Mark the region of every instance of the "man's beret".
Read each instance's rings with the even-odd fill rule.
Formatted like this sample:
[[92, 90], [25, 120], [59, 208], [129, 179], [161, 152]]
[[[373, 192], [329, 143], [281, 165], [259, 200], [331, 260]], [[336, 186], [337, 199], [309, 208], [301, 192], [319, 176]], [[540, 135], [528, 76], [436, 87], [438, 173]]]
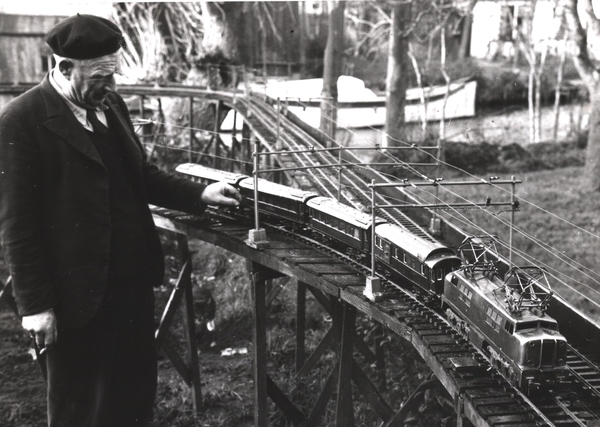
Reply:
[[66, 19], [60, 22], [46, 34], [45, 41], [51, 48], [54, 53], [60, 56], [73, 59], [92, 59], [114, 53], [125, 44], [121, 31], [115, 24], [108, 20], [98, 16], [82, 14], [77, 14]]

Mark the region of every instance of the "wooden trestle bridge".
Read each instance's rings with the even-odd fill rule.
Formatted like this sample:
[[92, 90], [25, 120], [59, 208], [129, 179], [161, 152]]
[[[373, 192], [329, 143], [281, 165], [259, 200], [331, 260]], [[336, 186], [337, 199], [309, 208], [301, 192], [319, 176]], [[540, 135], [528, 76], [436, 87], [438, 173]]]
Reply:
[[[265, 248], [256, 249], [246, 244], [250, 225], [212, 211], [202, 218], [157, 208], [153, 211], [157, 226], [177, 233], [183, 267], [156, 334], [158, 343], [194, 392], [196, 409], [202, 406], [199, 365], [195, 340], [189, 339], [189, 360], [184, 360], [170, 348], [164, 337], [179, 303], [184, 301], [187, 314], [187, 337], [195, 337], [190, 277], [192, 270], [186, 239], [199, 239], [222, 247], [247, 259], [253, 305], [253, 358], [255, 426], [268, 426], [268, 398], [272, 401], [294, 426], [317, 426], [328, 404], [335, 404], [336, 426], [354, 426], [353, 401], [361, 399], [369, 403], [386, 427], [403, 425], [408, 407], [394, 407], [365, 373], [354, 357], [356, 350], [372, 359], [378, 357], [356, 336], [356, 315], [362, 312], [412, 344], [453, 399], [459, 427], [468, 419], [474, 426], [532, 426], [549, 425], [572, 426], [596, 425], [600, 415], [600, 327], [559, 297], [554, 295], [547, 313], [557, 320], [570, 345], [568, 364], [573, 372], [573, 385], [568, 391], [529, 399], [514, 388], [491, 367], [487, 359], [449, 326], [448, 322], [400, 286], [383, 283], [383, 296], [374, 303], [363, 296], [367, 272], [327, 251], [298, 240], [276, 227], [268, 230], [269, 243]], [[272, 169], [279, 169], [271, 178], [287, 184], [343, 200], [355, 206], [368, 205], [370, 201], [364, 192], [373, 178], [382, 183], [388, 180], [374, 169], [367, 168], [338, 170], [319, 166], [340, 163], [361, 163], [350, 151], [330, 152], [317, 150], [327, 145], [325, 136], [304, 125], [281, 106], [260, 96], [237, 92], [214, 91], [191, 87], [161, 87], [127, 86], [118, 88], [123, 95], [138, 96], [143, 107], [145, 98], [181, 97], [190, 99], [190, 117], [195, 100], [230, 107], [243, 122], [241, 138], [234, 137], [230, 155], [250, 163], [254, 148], [279, 154], [259, 157]], [[328, 349], [334, 348], [335, 357], [321, 391], [309, 412], [302, 411], [274, 382], [267, 371], [266, 317], [269, 282], [284, 275], [297, 280], [296, 356], [295, 371], [300, 374], [311, 370]], [[442, 220], [432, 222], [433, 212], [423, 208], [404, 211], [386, 210], [386, 218], [427, 239], [438, 241], [457, 248], [466, 236], [460, 229]], [[332, 326], [315, 350], [309, 355], [305, 348], [305, 310], [307, 293], [311, 293], [332, 317]], [[381, 203], [388, 199], [417, 203], [401, 188], [381, 189]], [[219, 124], [215, 122], [211, 157], [220, 159]], [[27, 87], [0, 87], [0, 94], [18, 93]], [[222, 160], [217, 167], [239, 170], [239, 166]], [[362, 396], [352, 395], [352, 383], [356, 384]], [[195, 137], [193, 129], [189, 136], [191, 154]], [[339, 187], [340, 175], [345, 184]]]

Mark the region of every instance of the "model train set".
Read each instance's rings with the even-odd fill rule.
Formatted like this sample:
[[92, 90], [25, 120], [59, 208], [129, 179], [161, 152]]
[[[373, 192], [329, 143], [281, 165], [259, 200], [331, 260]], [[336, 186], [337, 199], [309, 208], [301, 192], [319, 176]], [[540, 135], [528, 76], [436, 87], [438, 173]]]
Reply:
[[[260, 214], [289, 221], [296, 227], [318, 233], [335, 245], [342, 246], [357, 258], [369, 260], [372, 247], [377, 269], [392, 282], [398, 284], [409, 283], [431, 298], [454, 328], [487, 356], [495, 367], [516, 387], [527, 393], [559, 384], [567, 379], [567, 340], [558, 330], [558, 323], [545, 313], [551, 294], [544, 271], [536, 267], [512, 267], [501, 277], [497, 267], [497, 252], [491, 236], [475, 236], [467, 239], [455, 250], [437, 242], [430, 242], [397, 225], [376, 217], [374, 225], [372, 215], [318, 194], [259, 179], [256, 194], [254, 177], [218, 170], [191, 163], [178, 166], [177, 171], [202, 182], [224, 181], [236, 187], [245, 199], [241, 209], [257, 206]], [[255, 205], [255, 193], [259, 200]]]

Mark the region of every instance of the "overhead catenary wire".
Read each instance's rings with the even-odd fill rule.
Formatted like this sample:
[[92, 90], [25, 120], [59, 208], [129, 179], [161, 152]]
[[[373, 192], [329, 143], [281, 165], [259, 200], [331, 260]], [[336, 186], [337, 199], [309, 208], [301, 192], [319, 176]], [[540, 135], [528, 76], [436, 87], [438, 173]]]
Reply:
[[[553, 256], [561, 261], [576, 265], [583, 270], [587, 271], [600, 278], [600, 275], [584, 265], [561, 253], [555, 248], [539, 239], [513, 224], [514, 229]], [[445, 191], [464, 201], [473, 205], [473, 208], [477, 208], [481, 210], [485, 213], [494, 217], [498, 221], [507, 226], [511, 225], [506, 221], [494, 214], [492, 214], [486, 209], [481, 208], [480, 206], [457, 193], [452, 191], [446, 186], [439, 186]], [[449, 209], [454, 210], [450, 204], [448, 204], [434, 194], [423, 189], [420, 189], [424, 192], [438, 200], [440, 202], [447, 205]], [[591, 280], [600, 285], [600, 281], [589, 275], [580, 271], [583, 274]], [[484, 229], [478, 226], [479, 229], [487, 233]]]
[[[526, 261], [533, 265], [543, 266], [548, 271], [556, 273], [547, 273], [561, 284], [584, 298], [589, 299], [589, 296], [584, 294], [580, 291], [557, 276], [558, 275], [562, 276], [578, 284], [596, 294], [600, 295], [600, 290], [590, 286], [567, 275], [558, 270], [518, 249], [513, 248], [514, 251]], [[486, 234], [486, 230], [482, 228], [462, 214], [457, 210], [450, 208], [457, 215], [451, 215], [454, 220], [463, 224], [463, 225], [467, 225]], [[501, 239], [497, 238], [495, 240], [504, 248], [508, 248], [509, 244]], [[589, 301], [600, 308], [600, 303], [591, 300]]]
[[[372, 143], [368, 141], [373, 147], [381, 152], [394, 163], [390, 165], [398, 165], [414, 173], [419, 177], [423, 179], [432, 180], [424, 174], [409, 166], [394, 156], [383, 147]], [[589, 270], [584, 266], [572, 260], [563, 254], [559, 255], [560, 251], [548, 244], [535, 238], [535, 243], [563, 262], [572, 262], [584, 269]], [[560, 220], [597, 238], [598, 236], [576, 225], [565, 219], [542, 208], [527, 200], [520, 198], [521, 202], [526, 203], [550, 215], [554, 216]], [[407, 147], [412, 148], [428, 156], [437, 161], [439, 161], [434, 155], [411, 143], [391, 138], [392, 141], [395, 141]], [[457, 167], [441, 161], [441, 163], [466, 175], [476, 178], [478, 177]], [[218, 134], [221, 133], [198, 128], [192, 128], [195, 130], [204, 132], [207, 134]], [[518, 229], [520, 233], [527, 237], [531, 238], [532, 236], [527, 234], [524, 230]], [[189, 129], [189, 126], [175, 125], [169, 125], [184, 129]], [[334, 139], [326, 136], [327, 140], [339, 144]], [[370, 128], [380, 133], [386, 134], [378, 129], [371, 127]], [[325, 120], [334, 121], [331, 117], [324, 116]], [[489, 184], [504, 191], [508, 191], [501, 187]], [[212, 157], [209, 153], [200, 153], [196, 153]], [[220, 157], [226, 160], [238, 161], [234, 159]], [[348, 129], [345, 129], [351, 133], [355, 133]], [[176, 149], [173, 147], [166, 147], [170, 149]], [[444, 188], [443, 183], [439, 186]], [[327, 99], [322, 102], [329, 102]], [[506, 224], [501, 219], [500, 222]], [[562, 257], [566, 258], [566, 260], [561, 258]], [[591, 280], [597, 281], [592, 278]]]

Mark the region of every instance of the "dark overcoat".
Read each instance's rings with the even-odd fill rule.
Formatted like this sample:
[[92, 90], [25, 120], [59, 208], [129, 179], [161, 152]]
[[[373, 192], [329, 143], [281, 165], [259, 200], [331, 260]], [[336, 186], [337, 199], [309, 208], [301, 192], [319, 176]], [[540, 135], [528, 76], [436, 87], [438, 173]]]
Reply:
[[[1, 242], [12, 279], [16, 301], [21, 315], [29, 315], [53, 308], [62, 327], [80, 327], [93, 317], [101, 301], [107, 283], [111, 232], [108, 173], [88, 134], [46, 77], [43, 82], [10, 102], [0, 112], [0, 232]], [[168, 174], [149, 163], [145, 150], [136, 135], [124, 101], [119, 95], [111, 93], [105, 102], [116, 118], [116, 129], [131, 167], [131, 177], [134, 189], [146, 207], [148, 203], [192, 213], [201, 213], [205, 207], [200, 200], [202, 186], [185, 179]], [[161, 283], [164, 264], [161, 256], [151, 267], [152, 286]], [[150, 240], [161, 254], [160, 243], [155, 227], [151, 227], [154, 235]], [[150, 208], [140, 221], [152, 222]]]

